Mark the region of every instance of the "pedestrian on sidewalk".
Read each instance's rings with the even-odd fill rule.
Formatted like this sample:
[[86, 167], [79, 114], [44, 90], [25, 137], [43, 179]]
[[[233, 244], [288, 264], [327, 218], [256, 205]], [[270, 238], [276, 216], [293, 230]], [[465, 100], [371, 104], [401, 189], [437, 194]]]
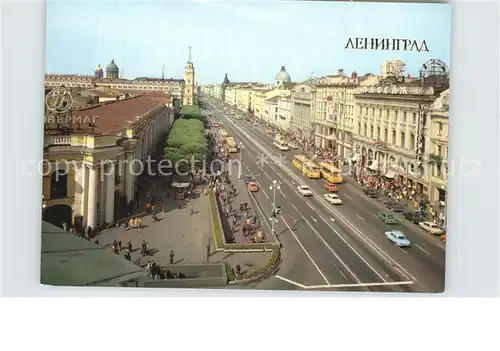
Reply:
[[174, 263], [174, 253], [172, 249], [170, 249], [169, 258], [169, 263], [172, 264]]

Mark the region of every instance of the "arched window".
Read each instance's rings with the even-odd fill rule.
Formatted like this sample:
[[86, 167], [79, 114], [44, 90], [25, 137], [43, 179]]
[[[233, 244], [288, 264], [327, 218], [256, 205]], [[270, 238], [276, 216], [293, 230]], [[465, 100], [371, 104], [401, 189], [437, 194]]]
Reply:
[[415, 135], [412, 133], [410, 137], [410, 148], [414, 148], [416, 147], [415, 140]]
[[52, 173], [51, 180], [51, 191], [50, 195], [51, 199], [57, 199], [66, 198], [67, 196], [67, 175], [65, 171], [63, 170], [57, 170]]
[[396, 132], [394, 129], [392, 132], [392, 136], [391, 143], [394, 145], [396, 145]]
[[400, 147], [405, 148], [405, 133], [403, 132], [401, 132], [400, 145]]
[[415, 172], [415, 165], [412, 163], [410, 163], [409, 167], [410, 165], [410, 172]]
[[367, 126], [365, 123], [364, 128], [364, 136], [367, 136]]
[[388, 129], [386, 128], [384, 132], [384, 142], [388, 142]]
[[380, 127], [377, 127], [377, 140], [380, 140], [381, 134], [381, 132]]
[[361, 127], [361, 123], [358, 123], [358, 132], [361, 136], [361, 131], [362, 131]]
[[372, 125], [370, 128], [370, 138], [372, 138], [373, 140], [374, 134], [374, 129]]

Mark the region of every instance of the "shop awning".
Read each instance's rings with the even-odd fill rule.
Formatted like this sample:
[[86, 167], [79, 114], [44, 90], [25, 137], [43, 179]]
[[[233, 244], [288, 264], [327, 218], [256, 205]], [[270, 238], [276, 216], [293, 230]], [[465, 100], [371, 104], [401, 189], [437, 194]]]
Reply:
[[392, 179], [394, 178], [396, 174], [394, 174], [396, 173], [392, 171], [388, 171], [384, 176], [387, 178]]
[[378, 164], [379, 166], [378, 160], [374, 160], [370, 166], [368, 168], [373, 171], [377, 171], [378, 169]]

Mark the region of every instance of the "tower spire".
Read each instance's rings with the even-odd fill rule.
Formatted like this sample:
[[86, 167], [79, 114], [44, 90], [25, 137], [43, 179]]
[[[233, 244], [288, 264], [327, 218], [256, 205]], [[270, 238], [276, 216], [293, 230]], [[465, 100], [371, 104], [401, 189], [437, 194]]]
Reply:
[[191, 50], [192, 48], [190, 45], [188, 48], [189, 53], [188, 62], [192, 62], [191, 54]]

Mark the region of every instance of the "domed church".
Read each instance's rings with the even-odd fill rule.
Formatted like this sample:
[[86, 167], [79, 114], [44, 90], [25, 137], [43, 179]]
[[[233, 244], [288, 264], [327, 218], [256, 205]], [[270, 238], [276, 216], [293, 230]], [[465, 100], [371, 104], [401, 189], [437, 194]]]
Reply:
[[111, 79], [119, 79], [119, 69], [117, 65], [115, 63], [113, 58], [112, 61], [107, 65], [106, 70], [106, 78]]
[[97, 79], [102, 79], [103, 77], [103, 70], [101, 66], [100, 67], [100, 63], [96, 68], [94, 72], [94, 77]]
[[291, 78], [287, 71], [286, 72], [285, 66], [282, 66], [281, 69], [275, 78], [275, 84], [276, 86], [280, 86], [284, 84], [282, 83], [291, 83]]

